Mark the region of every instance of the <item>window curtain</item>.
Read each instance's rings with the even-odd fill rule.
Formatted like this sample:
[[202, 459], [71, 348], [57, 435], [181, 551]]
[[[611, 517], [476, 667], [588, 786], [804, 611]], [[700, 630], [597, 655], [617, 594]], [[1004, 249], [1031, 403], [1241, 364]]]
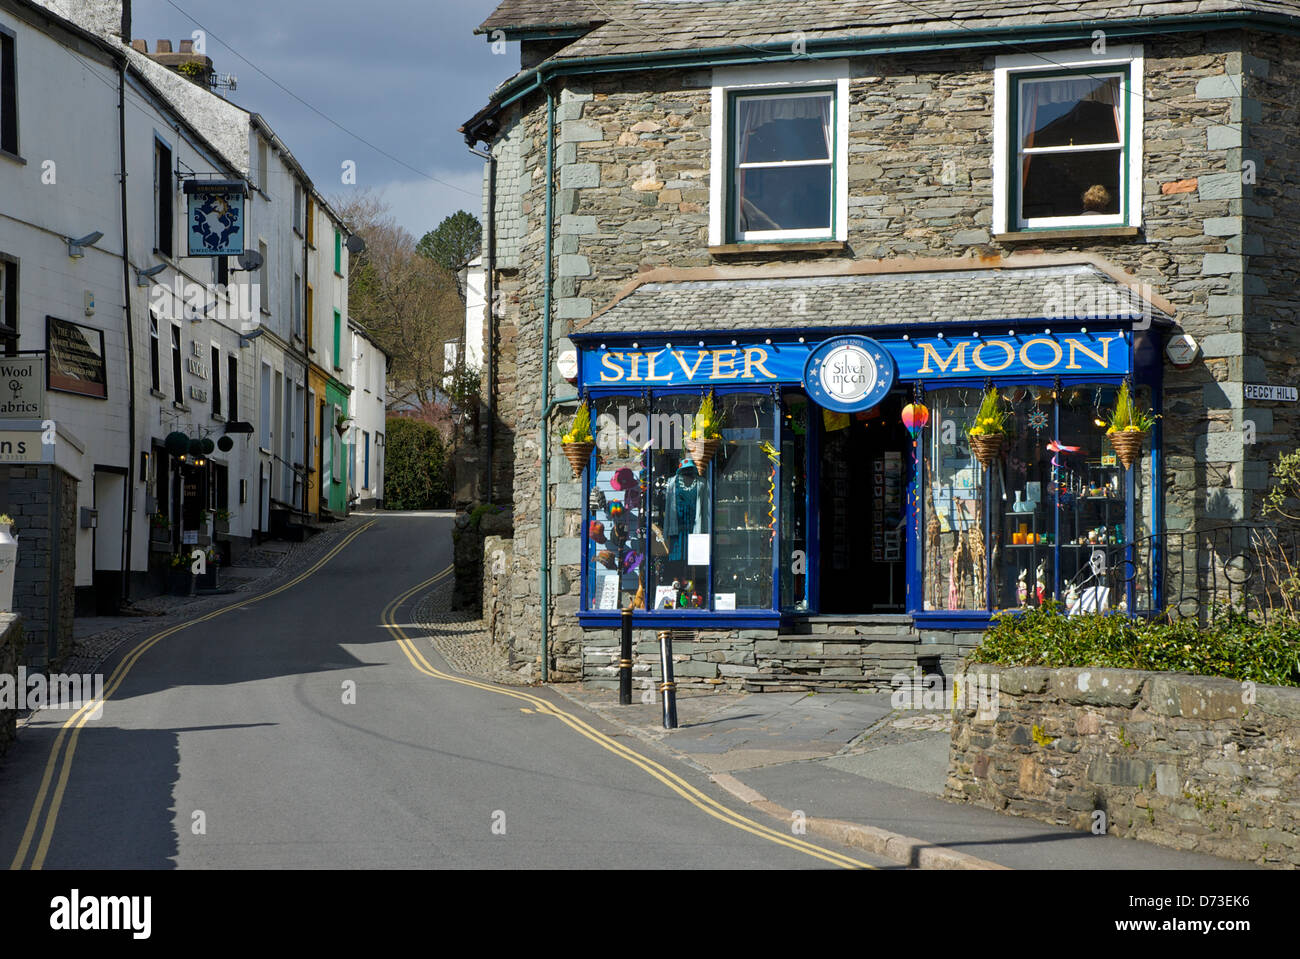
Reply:
[[[1120, 98], [1120, 77], [1110, 77], [1099, 83], [1096, 79], [1086, 77], [1075, 79], [1067, 78], [1023, 83], [1020, 88], [1021, 100], [1022, 148], [1033, 148], [1039, 107], [1046, 104], [1092, 102], [1100, 103], [1111, 107], [1114, 115], [1116, 142], [1122, 142], [1122, 120]], [[1027, 183], [1032, 157], [1025, 155], [1022, 161], [1022, 190]]]
[[761, 229], [780, 229], [779, 225], [745, 201], [746, 192], [745, 185], [746, 171], [738, 168], [741, 164], [752, 162], [749, 154], [752, 137], [766, 124], [779, 121], [816, 119], [820, 124], [823, 132], [827, 158], [833, 159], [833, 138], [831, 96], [821, 94], [813, 96], [777, 96], [765, 98], [747, 98], [739, 102], [738, 120], [737, 183], [739, 204], [740, 230], [748, 231], [751, 217], [764, 219]]

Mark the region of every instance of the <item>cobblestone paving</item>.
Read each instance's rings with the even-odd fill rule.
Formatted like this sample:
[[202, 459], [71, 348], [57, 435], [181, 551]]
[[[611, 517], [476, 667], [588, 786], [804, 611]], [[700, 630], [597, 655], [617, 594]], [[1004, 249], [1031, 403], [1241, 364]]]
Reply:
[[424, 629], [436, 648], [453, 670], [494, 682], [511, 685], [531, 685], [510, 664], [506, 647], [492, 643], [480, 619], [470, 612], [450, 609], [455, 582], [449, 579], [418, 600], [411, 617]]
[[221, 588], [233, 592], [189, 597], [164, 595], [145, 598], [132, 602], [133, 615], [104, 618], [105, 622], [120, 623], [102, 631], [75, 638], [73, 650], [58, 671], [68, 674], [94, 673], [110, 655], [128, 640], [161, 630], [275, 587], [299, 574], [365, 521], [356, 517], [326, 527], [303, 543], [270, 542], [251, 549], [242, 557], [239, 565], [220, 575]]

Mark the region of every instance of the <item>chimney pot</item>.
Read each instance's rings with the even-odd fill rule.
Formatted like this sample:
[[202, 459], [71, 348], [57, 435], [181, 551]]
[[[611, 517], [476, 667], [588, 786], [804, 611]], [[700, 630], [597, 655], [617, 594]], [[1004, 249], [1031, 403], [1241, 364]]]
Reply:
[[132, 48], [141, 53], [148, 54], [148, 48], [147, 41], [143, 39], [133, 39], [131, 43]]
[[179, 41], [179, 53], [193, 53], [193, 45], [194, 41], [191, 39], [188, 39]]
[[156, 44], [156, 53], [172, 53], [173, 51], [170, 39], [159, 39]]

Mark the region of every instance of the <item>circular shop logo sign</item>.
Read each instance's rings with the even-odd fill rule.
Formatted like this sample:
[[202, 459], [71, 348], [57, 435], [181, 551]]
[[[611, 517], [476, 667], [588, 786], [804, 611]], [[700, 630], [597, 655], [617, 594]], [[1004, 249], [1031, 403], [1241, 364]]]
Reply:
[[888, 351], [876, 341], [862, 336], [840, 336], [822, 343], [808, 356], [804, 371], [804, 385], [809, 395], [818, 405], [836, 412], [860, 412], [874, 407], [888, 394], [895, 380], [895, 364]]

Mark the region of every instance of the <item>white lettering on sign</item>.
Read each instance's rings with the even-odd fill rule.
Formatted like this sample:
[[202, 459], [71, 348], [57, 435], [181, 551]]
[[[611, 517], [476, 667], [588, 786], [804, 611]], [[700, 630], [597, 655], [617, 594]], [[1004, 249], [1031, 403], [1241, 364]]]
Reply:
[[207, 402], [208, 398], [208, 394], [207, 391], [191, 385], [189, 388], [189, 393], [191, 398], [199, 402]]
[[186, 365], [188, 372], [203, 379], [207, 379], [207, 368], [206, 364], [198, 360], [191, 358], [187, 358]]
[[1300, 394], [1296, 387], [1291, 387], [1264, 385], [1248, 385], [1244, 386], [1244, 399], [1253, 400], [1295, 402], [1300, 398]]

